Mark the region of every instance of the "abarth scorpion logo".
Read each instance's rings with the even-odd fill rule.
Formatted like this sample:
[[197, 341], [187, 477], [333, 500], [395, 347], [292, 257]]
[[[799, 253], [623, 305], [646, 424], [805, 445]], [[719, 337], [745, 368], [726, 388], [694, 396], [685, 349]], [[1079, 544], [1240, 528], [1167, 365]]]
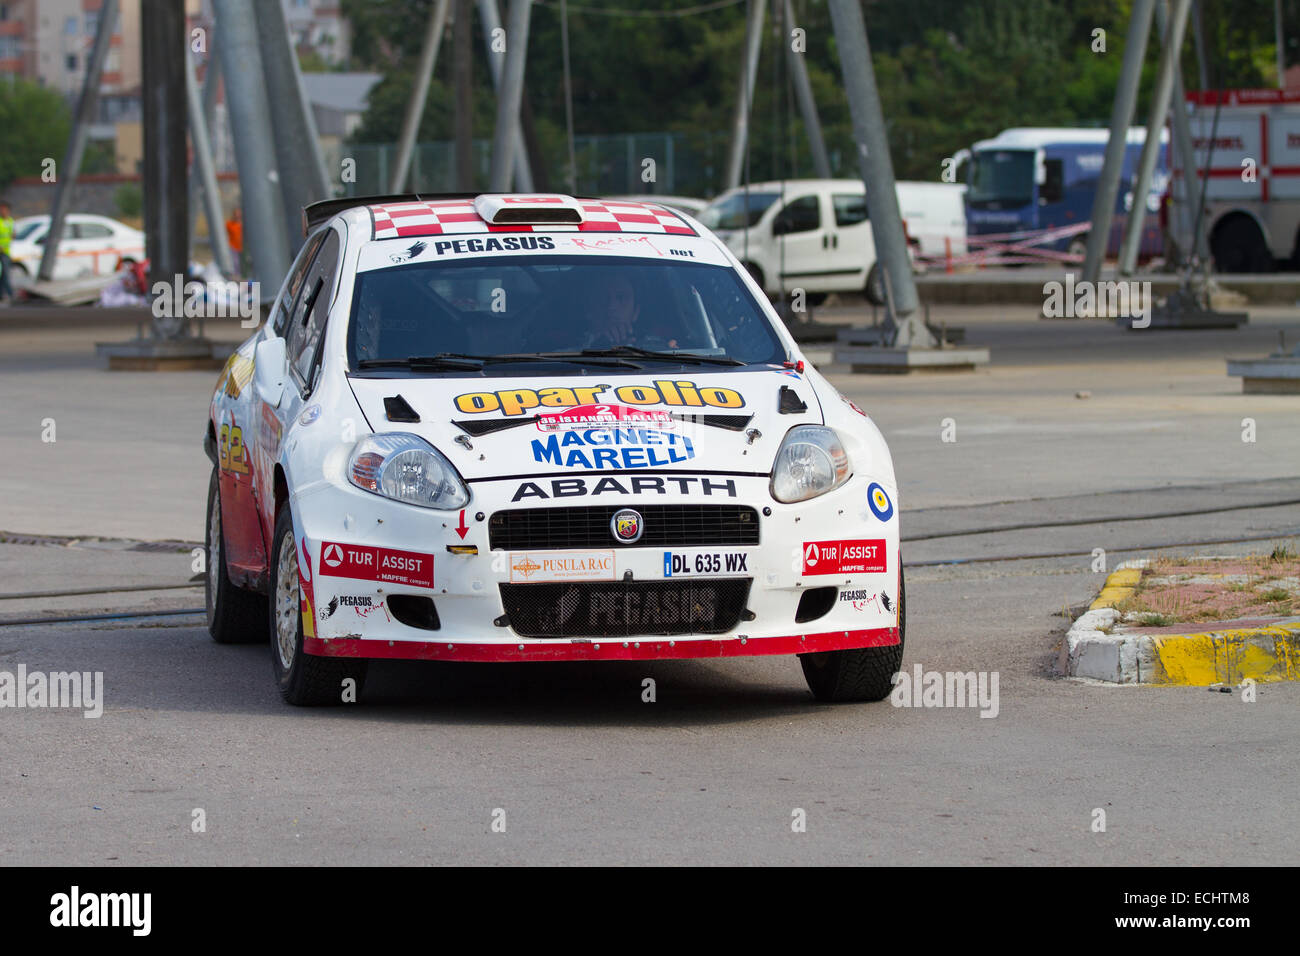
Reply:
[[623, 543], [633, 543], [641, 538], [643, 531], [643, 519], [639, 512], [631, 509], [621, 509], [614, 514], [611, 520], [611, 530], [616, 540]]

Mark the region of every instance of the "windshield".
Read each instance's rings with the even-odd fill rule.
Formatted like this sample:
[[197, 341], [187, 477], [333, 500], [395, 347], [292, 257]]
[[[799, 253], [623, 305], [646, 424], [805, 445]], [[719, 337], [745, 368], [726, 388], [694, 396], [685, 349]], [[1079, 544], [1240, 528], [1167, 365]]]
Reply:
[[30, 238], [34, 238], [34, 233], [38, 230], [44, 232], [48, 220], [39, 219], [21, 220], [15, 224], [15, 229], [13, 234], [13, 238], [19, 240], [26, 240]]
[[[475, 370], [474, 360], [496, 356], [564, 355], [581, 365], [584, 351], [594, 364], [599, 354], [612, 351], [633, 368], [648, 362], [743, 364], [780, 363], [786, 359], [783, 345], [766, 317], [731, 269], [707, 264], [608, 257], [558, 255], [543, 257], [502, 256], [451, 263], [419, 263], [358, 273], [348, 336], [348, 364], [353, 370], [440, 356], [461, 361], [443, 366], [461, 372]], [[678, 353], [680, 357], [648, 356], [644, 353]]]
[[1032, 201], [1034, 168], [1033, 152], [1024, 150], [985, 150], [975, 153], [972, 160], [969, 185], [968, 200], [971, 204], [997, 202], [1012, 205], [1023, 205]]
[[705, 208], [697, 217], [701, 223], [711, 230], [737, 230], [754, 226], [770, 206], [780, 198], [779, 193], [753, 192], [746, 193], [741, 191], [722, 198]]

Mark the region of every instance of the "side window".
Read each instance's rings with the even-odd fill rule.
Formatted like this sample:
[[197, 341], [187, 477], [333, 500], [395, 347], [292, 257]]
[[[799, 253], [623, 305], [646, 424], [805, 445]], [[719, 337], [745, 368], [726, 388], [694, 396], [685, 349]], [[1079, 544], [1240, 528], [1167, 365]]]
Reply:
[[868, 217], [865, 195], [849, 194], [836, 194], [832, 197], [836, 226], [841, 227], [853, 226], [866, 221]]
[[773, 234], [778, 235], [811, 231], [821, 228], [819, 200], [815, 194], [796, 199], [787, 204], [773, 221]]
[[325, 236], [319, 253], [307, 271], [293, 310], [287, 335], [287, 354], [292, 367], [303, 384], [310, 386], [313, 372], [312, 367], [319, 341], [325, 326], [338, 267], [340, 244], [338, 233], [331, 228]]
[[286, 336], [286, 319], [292, 310], [303, 283], [307, 270], [320, 246], [325, 234], [325, 229], [310, 238], [303, 246], [290, 272], [283, 295], [272, 319], [272, 329], [281, 336]]
[[1040, 204], [1050, 204], [1062, 201], [1064, 190], [1064, 161], [1060, 159], [1047, 159], [1045, 163], [1045, 180], [1040, 189]]
[[84, 239], [98, 239], [111, 238], [113, 234], [110, 228], [100, 223], [90, 222], [84, 222], [77, 225], [77, 237]]

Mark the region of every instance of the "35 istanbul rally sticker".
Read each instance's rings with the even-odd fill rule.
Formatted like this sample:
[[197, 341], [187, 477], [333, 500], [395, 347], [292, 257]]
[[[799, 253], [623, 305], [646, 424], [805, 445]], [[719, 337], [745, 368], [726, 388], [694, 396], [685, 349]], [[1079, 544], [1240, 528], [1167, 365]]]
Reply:
[[325, 541], [321, 546], [320, 575], [385, 582], [427, 588], [433, 588], [433, 555], [377, 547], [350, 545]]
[[886, 541], [882, 539], [855, 539], [805, 542], [803, 548], [803, 576], [886, 572]]

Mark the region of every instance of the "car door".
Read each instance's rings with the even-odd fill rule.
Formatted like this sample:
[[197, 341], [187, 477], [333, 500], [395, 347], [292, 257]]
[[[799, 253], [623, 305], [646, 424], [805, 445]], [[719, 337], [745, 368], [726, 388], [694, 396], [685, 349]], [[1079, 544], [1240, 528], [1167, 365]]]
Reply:
[[113, 230], [105, 224], [90, 219], [75, 224], [75, 241], [83, 269], [88, 267], [92, 275], [105, 275], [113, 272], [118, 258]]
[[832, 214], [834, 224], [825, 258], [825, 268], [834, 274], [837, 290], [862, 289], [867, 273], [877, 258], [868, 213], [865, 192], [838, 192], [831, 195]]
[[324, 233], [319, 250], [306, 271], [283, 330], [289, 372], [283, 397], [279, 407], [274, 409], [264, 405], [264, 425], [271, 431], [264, 438], [270, 457], [278, 457], [279, 444], [284, 434], [313, 392], [320, 373], [321, 351], [327, 318], [339, 277], [339, 262], [342, 245], [339, 233], [331, 228]]
[[830, 280], [826, 273], [825, 258], [830, 242], [829, 234], [825, 228], [821, 196], [815, 192], [799, 196], [785, 203], [772, 221], [772, 230], [776, 243], [776, 262], [780, 286], [787, 291], [797, 287], [809, 291], [825, 291]]
[[[224, 412], [224, 418], [216, 423], [222, 517], [228, 566], [251, 577], [263, 574], [267, 565], [265, 547], [271, 531], [258, 501], [274, 501], [273, 473], [282, 426], [275, 409], [261, 402], [253, 390], [247, 402], [238, 402]], [[286, 330], [308, 272], [324, 236], [318, 233], [304, 245], [285, 282], [270, 323], [271, 327], [262, 334], [281, 333]], [[283, 406], [295, 392], [292, 384], [286, 382]]]
[[[83, 266], [82, 257], [75, 254], [78, 248], [75, 236], [75, 224], [66, 218], [63, 224], [61, 241], [58, 246], [52, 278], [56, 280], [73, 278], [79, 275]], [[40, 245], [43, 257], [45, 244], [49, 241], [49, 227], [47, 226], [43, 237], [36, 240]], [[36, 268], [39, 268], [39, 257]]]

